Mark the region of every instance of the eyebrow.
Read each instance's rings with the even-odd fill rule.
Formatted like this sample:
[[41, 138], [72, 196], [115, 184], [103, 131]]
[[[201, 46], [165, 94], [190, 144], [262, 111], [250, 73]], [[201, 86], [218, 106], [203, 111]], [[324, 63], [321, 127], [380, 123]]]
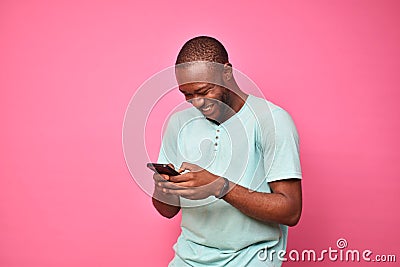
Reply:
[[[214, 85], [212, 84], [207, 84], [195, 90], [194, 93], [198, 93], [204, 90], [209, 88], [210, 86], [210, 88]], [[184, 94], [187, 92], [183, 91], [180, 87], [179, 90], [179, 91]]]

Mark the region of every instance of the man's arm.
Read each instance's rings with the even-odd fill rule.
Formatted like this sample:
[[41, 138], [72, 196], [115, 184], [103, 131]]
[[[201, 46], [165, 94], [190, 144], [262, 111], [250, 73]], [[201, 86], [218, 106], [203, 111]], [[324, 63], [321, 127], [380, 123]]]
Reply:
[[264, 222], [274, 222], [290, 226], [293, 226], [297, 224], [300, 218], [302, 209], [302, 204], [301, 179], [288, 179], [269, 183], [272, 193], [265, 193], [253, 191], [241, 186], [230, 182], [231, 191], [222, 198], [243, 213], [248, 216]]
[[[242, 186], [229, 182], [230, 191], [222, 198], [226, 201], [248, 216], [264, 222], [273, 222], [290, 226], [296, 225], [300, 218], [302, 207], [301, 179], [286, 179], [269, 183], [272, 192], [268, 193], [252, 191]], [[189, 170], [190, 172], [181, 175], [168, 177], [169, 182], [158, 183], [159, 186], [168, 193], [190, 199], [203, 199], [212, 196], [218, 196], [224, 184], [224, 179], [205, 170], [196, 165], [184, 162], [179, 171]]]
[[180, 203], [179, 196], [163, 192], [163, 187], [158, 184], [161, 183], [165, 183], [166, 180], [169, 179], [168, 175], [160, 175], [155, 173], [153, 176], [155, 182], [155, 186], [153, 194], [152, 201], [153, 205], [160, 214], [165, 217], [170, 218], [174, 217], [180, 210]]

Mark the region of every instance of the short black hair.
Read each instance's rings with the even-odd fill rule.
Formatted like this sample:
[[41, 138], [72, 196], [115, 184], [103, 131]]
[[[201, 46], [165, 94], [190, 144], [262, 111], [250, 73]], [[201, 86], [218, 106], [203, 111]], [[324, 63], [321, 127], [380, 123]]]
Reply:
[[216, 39], [212, 37], [206, 36], [200, 36], [193, 38], [186, 42], [181, 49], [177, 57], [175, 65], [197, 61], [205, 61], [223, 64], [229, 63], [228, 54], [224, 46]]

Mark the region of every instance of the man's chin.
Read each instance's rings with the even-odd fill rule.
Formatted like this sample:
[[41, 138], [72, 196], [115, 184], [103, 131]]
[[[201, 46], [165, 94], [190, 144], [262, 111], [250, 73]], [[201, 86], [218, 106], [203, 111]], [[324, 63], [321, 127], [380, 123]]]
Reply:
[[202, 113], [205, 118], [211, 121], [215, 122], [219, 124], [221, 123], [220, 109], [219, 105], [215, 104], [210, 108], [212, 109], [208, 110], [205, 110], [199, 109], [201, 113]]

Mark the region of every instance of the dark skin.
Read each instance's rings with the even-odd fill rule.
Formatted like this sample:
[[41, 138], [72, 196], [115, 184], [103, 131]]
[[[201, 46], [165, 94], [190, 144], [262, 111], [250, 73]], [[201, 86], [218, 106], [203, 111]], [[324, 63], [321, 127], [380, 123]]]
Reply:
[[[286, 179], [269, 183], [272, 193], [256, 192], [229, 181], [229, 192], [221, 198], [248, 216], [263, 222], [270, 222], [293, 226], [297, 224], [301, 216], [302, 200], [301, 179]], [[206, 117], [222, 123], [239, 111], [245, 102], [247, 95], [241, 91], [233, 77], [230, 64], [225, 64], [223, 70], [216, 78], [214, 74], [207, 73], [206, 67], [197, 66], [195, 70], [187, 69], [177, 73], [178, 81], [217, 81], [218, 86], [211, 82], [180, 83], [179, 89], [185, 96], [186, 100], [190, 102], [203, 113]], [[217, 196], [223, 187], [224, 179], [194, 164], [183, 162], [178, 171], [183, 174], [176, 176], [154, 174], [155, 188], [153, 196], [153, 204], [160, 214], [168, 218], [174, 217], [180, 210], [179, 196], [190, 199], [202, 199], [212, 196]]]

